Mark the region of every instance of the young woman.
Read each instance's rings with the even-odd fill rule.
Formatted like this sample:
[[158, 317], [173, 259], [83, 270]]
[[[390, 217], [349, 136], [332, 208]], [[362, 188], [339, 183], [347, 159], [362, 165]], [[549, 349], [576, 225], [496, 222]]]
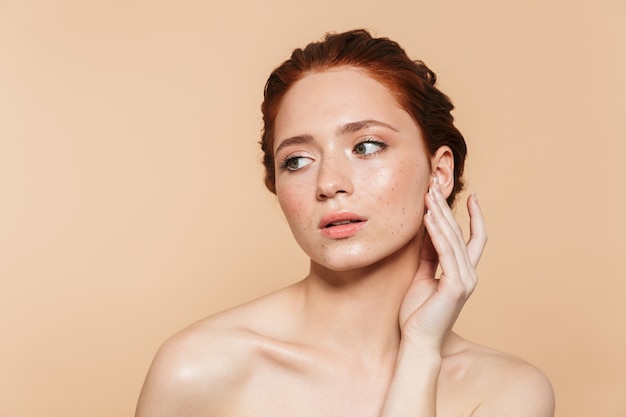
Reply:
[[[540, 371], [519, 359], [468, 342], [450, 330], [477, 282], [475, 270], [487, 238], [476, 196], [468, 197], [471, 235], [467, 244], [449, 207], [462, 186], [461, 178], [466, 151], [464, 139], [453, 123], [451, 101], [434, 86], [436, 77], [421, 61], [412, 61], [396, 43], [386, 38], [373, 38], [364, 30], [328, 35], [322, 41], [297, 50], [268, 78], [262, 107], [265, 125], [262, 140], [267, 187], [275, 193], [297, 242], [310, 258], [310, 272], [302, 281], [267, 296], [200, 321], [168, 340], [160, 349], [150, 369], [137, 407], [137, 417], [178, 416], [319, 416], [398, 417], [409, 416], [552, 417], [554, 405], [551, 385]], [[442, 274], [434, 277], [439, 264]]]

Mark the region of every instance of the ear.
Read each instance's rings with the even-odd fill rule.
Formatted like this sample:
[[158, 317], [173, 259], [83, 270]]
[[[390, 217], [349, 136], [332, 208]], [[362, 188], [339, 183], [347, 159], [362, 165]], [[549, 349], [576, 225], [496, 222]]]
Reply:
[[431, 158], [431, 165], [432, 175], [437, 177], [439, 183], [443, 193], [446, 198], [449, 197], [454, 187], [454, 157], [451, 149], [447, 146], [442, 146], [437, 149], [435, 153]]

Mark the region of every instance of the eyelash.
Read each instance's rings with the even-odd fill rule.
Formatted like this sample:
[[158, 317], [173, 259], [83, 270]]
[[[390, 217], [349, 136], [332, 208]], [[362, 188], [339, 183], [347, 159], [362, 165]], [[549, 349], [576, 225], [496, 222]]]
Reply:
[[367, 157], [374, 155], [387, 148], [387, 144], [378, 140], [376, 140], [372, 138], [368, 138], [358, 143], [353, 149], [353, 153], [355, 153], [356, 148], [361, 145], [366, 144], [370, 144], [377, 145], [380, 149], [368, 154], [357, 154], [359, 155]]
[[295, 171], [299, 170], [301, 168], [294, 169], [290, 169], [289, 166], [290, 162], [297, 159], [302, 158], [307, 158], [304, 156], [291, 154], [285, 157], [279, 166], [280, 170], [284, 170]]
[[[376, 140], [372, 138], [368, 138], [356, 144], [352, 151], [352, 152], [356, 154], [364, 157], [368, 157], [374, 155], [387, 148], [388, 145], [386, 143]], [[297, 154], [290, 154], [284, 158], [278, 168], [282, 170], [296, 171], [302, 168], [290, 169], [289, 164], [294, 160], [301, 158], [308, 158]], [[364, 144], [373, 144], [381, 148], [371, 153], [363, 154], [356, 153], [356, 148]]]

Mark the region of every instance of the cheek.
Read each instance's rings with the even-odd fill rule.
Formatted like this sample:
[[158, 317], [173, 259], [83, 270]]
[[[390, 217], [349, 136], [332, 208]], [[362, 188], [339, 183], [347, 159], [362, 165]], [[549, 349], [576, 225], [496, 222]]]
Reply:
[[374, 180], [370, 184], [380, 190], [379, 196], [380, 200], [386, 202], [390, 208], [395, 207], [409, 213], [409, 210], [417, 211], [423, 205], [425, 192], [427, 191], [426, 181], [423, 175], [412, 167], [405, 168], [402, 164], [392, 169], [381, 170]]
[[293, 227], [298, 224], [302, 224], [303, 220], [307, 218], [308, 207], [302, 195], [295, 189], [290, 188], [289, 191], [277, 189], [277, 195], [280, 206], [287, 221], [295, 234], [297, 229]]
[[370, 187], [374, 187], [379, 191], [376, 196], [381, 212], [385, 214], [384, 220], [391, 234], [415, 233], [422, 224], [424, 211], [424, 197], [427, 191], [429, 174], [427, 170], [404, 164], [399, 164], [392, 168], [385, 170], [380, 170], [374, 181], [370, 182]]

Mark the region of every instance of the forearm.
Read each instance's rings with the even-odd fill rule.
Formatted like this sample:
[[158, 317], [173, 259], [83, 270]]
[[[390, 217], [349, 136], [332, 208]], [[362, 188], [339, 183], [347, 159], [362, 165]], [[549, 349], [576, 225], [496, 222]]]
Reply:
[[395, 369], [380, 417], [436, 417], [437, 383], [441, 367], [441, 357], [440, 352], [414, 344], [402, 343], [399, 351]]

